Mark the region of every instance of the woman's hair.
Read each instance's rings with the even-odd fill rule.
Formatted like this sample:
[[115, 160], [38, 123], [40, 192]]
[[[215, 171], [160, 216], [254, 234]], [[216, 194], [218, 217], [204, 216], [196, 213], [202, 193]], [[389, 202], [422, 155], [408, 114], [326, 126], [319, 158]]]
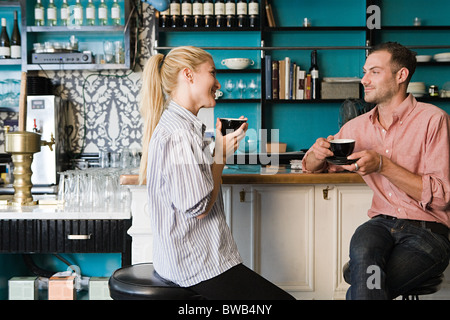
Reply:
[[140, 107], [140, 112], [143, 118], [142, 147], [142, 156], [140, 164], [139, 177], [139, 184], [142, 184], [146, 178], [149, 142], [167, 104], [178, 85], [177, 81], [179, 72], [185, 68], [187, 68], [195, 72], [200, 65], [213, 58], [210, 54], [202, 49], [191, 46], [182, 46], [174, 48], [165, 56], [159, 53], [149, 58], [145, 66], [143, 72]]

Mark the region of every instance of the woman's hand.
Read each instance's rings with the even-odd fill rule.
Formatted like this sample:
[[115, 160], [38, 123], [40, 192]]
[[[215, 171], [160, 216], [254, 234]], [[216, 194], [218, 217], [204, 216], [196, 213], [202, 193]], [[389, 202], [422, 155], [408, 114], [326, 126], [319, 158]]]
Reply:
[[[215, 149], [214, 159], [216, 163], [221, 164], [226, 164], [226, 159], [233, 155], [237, 149], [241, 140], [245, 137], [246, 132], [248, 128], [248, 124], [246, 123], [242, 124], [237, 130], [224, 136], [221, 134], [222, 124], [218, 117], [217, 119], [216, 126]], [[247, 119], [242, 116], [238, 119]]]

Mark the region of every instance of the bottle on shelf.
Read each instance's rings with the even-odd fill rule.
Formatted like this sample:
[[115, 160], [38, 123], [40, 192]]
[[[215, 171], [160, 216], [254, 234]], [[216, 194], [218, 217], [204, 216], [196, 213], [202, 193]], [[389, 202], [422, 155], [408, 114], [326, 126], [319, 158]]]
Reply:
[[63, 1], [60, 8], [60, 17], [61, 25], [64, 26], [68, 26], [69, 24], [69, 7], [67, 3], [67, 0], [63, 0]]
[[108, 25], [108, 8], [104, 0], [101, 0], [101, 1], [98, 7], [98, 15], [99, 25]]
[[172, 26], [170, 24], [170, 7], [166, 9], [168, 10], [162, 11], [159, 14], [159, 26], [163, 28]]
[[0, 59], [9, 59], [11, 56], [10, 41], [7, 33], [6, 26], [6, 20], [5, 18], [1, 18], [1, 25], [0, 44]]
[[180, 1], [178, 0], [171, 0], [170, 3], [170, 7], [171, 23], [171, 27], [180, 27], [181, 25], [181, 8]]
[[57, 24], [57, 10], [53, 0], [49, 0], [49, 3], [47, 7], [47, 24], [50, 26], [56, 26]]
[[226, 22], [225, 11], [225, 4], [223, 0], [216, 0], [214, 4], [214, 11], [215, 17], [216, 27], [220, 28], [225, 26]]
[[80, 2], [80, 0], [76, 0], [76, 3], [74, 7], [74, 23], [76, 26], [80, 26], [83, 25], [83, 21], [84, 17], [83, 12], [83, 8]]
[[185, 27], [192, 27], [193, 25], [192, 6], [192, 1], [190, 0], [182, 0], [181, 6], [182, 26]]
[[203, 6], [204, 24], [205, 27], [213, 27], [215, 23], [214, 22], [214, 5], [213, 0], [204, 0]]
[[226, 26], [229, 27], [235, 27], [236, 25], [236, 0], [226, 0], [225, 6], [226, 22]]
[[44, 16], [44, 8], [41, 2], [41, 0], [37, 0], [37, 1], [34, 8], [35, 24], [37, 26], [44, 26], [45, 21]]
[[310, 95], [312, 100], [319, 99], [320, 99], [320, 88], [319, 69], [317, 59], [317, 50], [313, 50], [311, 53], [311, 66], [309, 70], [309, 74], [311, 75], [311, 84], [310, 89], [311, 87], [311, 93]]
[[259, 10], [259, 4], [258, 0], [249, 0], [248, 6], [249, 22], [249, 27], [253, 28], [258, 27], [260, 23]]
[[114, 0], [114, 1], [111, 8], [111, 14], [112, 24], [115, 25], [121, 25], [121, 19], [120, 17], [121, 13], [121, 9], [119, 3], [118, 5], [118, 0]]
[[88, 3], [86, 9], [86, 23], [88, 26], [92, 26], [95, 25], [95, 16], [96, 8], [92, 1], [93, 0], [88, 0]]
[[202, 0], [194, 0], [193, 3], [193, 23], [194, 27], [203, 27], [204, 25], [203, 7], [203, 3]]
[[10, 50], [11, 58], [16, 59], [20, 59], [21, 57], [21, 36], [19, 31], [18, 22], [18, 15], [17, 11], [14, 11], [14, 19], [13, 30], [11, 35], [10, 46]]
[[249, 23], [248, 22], [248, 7], [247, 0], [238, 0], [237, 5], [237, 23], [238, 27], [248, 27]]

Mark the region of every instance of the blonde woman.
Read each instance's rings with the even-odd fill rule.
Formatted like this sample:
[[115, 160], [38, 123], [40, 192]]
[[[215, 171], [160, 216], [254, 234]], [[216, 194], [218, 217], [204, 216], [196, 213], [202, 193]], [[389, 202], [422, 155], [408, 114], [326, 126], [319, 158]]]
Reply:
[[221, 177], [227, 156], [232, 155], [245, 135], [248, 125], [244, 124], [236, 131], [225, 136], [220, 133], [221, 125], [219, 119], [216, 124], [216, 146], [214, 157], [210, 154], [208, 145], [203, 141], [205, 126], [196, 116], [201, 108], [211, 108], [215, 106], [215, 92], [220, 88], [213, 59], [210, 54], [199, 48], [187, 46], [172, 49], [167, 55], [157, 54], [151, 57], [144, 68], [140, 108], [144, 120], [143, 143], [143, 154], [140, 170], [140, 182], [147, 181], [148, 199], [148, 206], [154, 238], [153, 262], [156, 271], [161, 277], [183, 287], [187, 287], [206, 299], [291, 299], [291, 296], [243, 265], [236, 245], [225, 220], [221, 190]]

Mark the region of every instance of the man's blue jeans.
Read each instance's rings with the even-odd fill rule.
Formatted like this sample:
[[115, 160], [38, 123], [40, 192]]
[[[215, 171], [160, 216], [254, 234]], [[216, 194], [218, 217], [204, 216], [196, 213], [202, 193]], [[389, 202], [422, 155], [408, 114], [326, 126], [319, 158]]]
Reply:
[[450, 252], [450, 242], [448, 238], [400, 219], [391, 220], [378, 216], [359, 226], [352, 237], [350, 245], [350, 281], [351, 285], [347, 292], [347, 299], [393, 299], [420, 285], [424, 281], [443, 272], [449, 264]]

